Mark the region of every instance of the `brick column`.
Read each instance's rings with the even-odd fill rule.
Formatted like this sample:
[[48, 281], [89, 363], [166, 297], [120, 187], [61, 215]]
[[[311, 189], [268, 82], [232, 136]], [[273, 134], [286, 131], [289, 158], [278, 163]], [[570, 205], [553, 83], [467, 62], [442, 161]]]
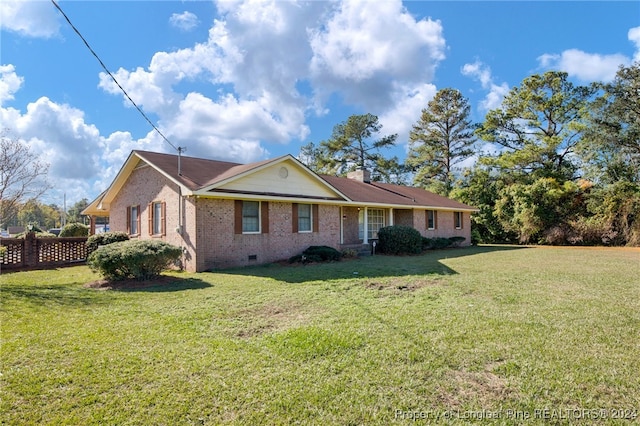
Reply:
[[27, 232], [24, 239], [24, 266], [29, 267], [36, 266], [38, 262], [38, 251], [37, 240], [35, 232]]

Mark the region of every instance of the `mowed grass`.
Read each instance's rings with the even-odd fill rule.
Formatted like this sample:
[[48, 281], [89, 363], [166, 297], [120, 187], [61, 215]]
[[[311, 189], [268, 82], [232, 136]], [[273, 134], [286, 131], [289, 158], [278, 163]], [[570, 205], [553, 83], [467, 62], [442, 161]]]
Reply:
[[[483, 416], [482, 424], [522, 423], [510, 416], [530, 414], [528, 422], [543, 423], [550, 421], [534, 416], [537, 410], [607, 410], [609, 417], [619, 409], [640, 411], [640, 250], [626, 249], [478, 247], [430, 252], [422, 256], [396, 257], [381, 256], [321, 265], [293, 266], [274, 265], [200, 274], [172, 273], [176, 281], [168, 285], [123, 291], [88, 289], [83, 284], [100, 278], [83, 266], [44, 271], [4, 273], [0, 276], [1, 334], [0, 420], [7, 424], [137, 424], [338, 424], [408, 424], [417, 415], [423, 423], [442, 422], [435, 416], [452, 415], [454, 424], [472, 416]], [[481, 410], [499, 415], [488, 420]]]

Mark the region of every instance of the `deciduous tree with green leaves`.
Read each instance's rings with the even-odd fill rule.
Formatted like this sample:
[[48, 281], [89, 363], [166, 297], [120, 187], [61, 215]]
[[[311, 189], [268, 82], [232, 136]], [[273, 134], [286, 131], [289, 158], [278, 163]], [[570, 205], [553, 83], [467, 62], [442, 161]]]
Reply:
[[470, 108], [468, 101], [458, 90], [449, 88], [439, 90], [423, 111], [419, 120], [414, 126], [409, 136], [409, 150], [406, 161], [407, 166], [415, 172], [414, 183], [425, 188], [443, 195], [448, 196], [453, 188], [455, 177], [455, 167], [475, 153], [476, 138], [474, 134], [474, 128], [469, 118]]

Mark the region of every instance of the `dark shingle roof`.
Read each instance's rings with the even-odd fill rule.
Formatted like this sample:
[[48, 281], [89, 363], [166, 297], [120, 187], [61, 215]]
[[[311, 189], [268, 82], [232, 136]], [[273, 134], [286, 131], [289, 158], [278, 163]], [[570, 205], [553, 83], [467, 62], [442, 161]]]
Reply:
[[[419, 188], [375, 182], [367, 183], [348, 178], [325, 175], [319, 175], [324, 181], [354, 202], [361, 203], [399, 205], [454, 209], [475, 210], [470, 206]], [[244, 164], [182, 156], [181, 161], [181, 173], [178, 174], [178, 155], [135, 150], [135, 154], [143, 160], [151, 164], [175, 181], [183, 185], [192, 191], [196, 191], [277, 160], [273, 159], [252, 163]]]
[[475, 209], [470, 206], [420, 188], [376, 182], [367, 183], [343, 177], [339, 177], [327, 175], [321, 175], [321, 177], [352, 200], [356, 202], [386, 204], [404, 205], [409, 206], [423, 206], [456, 209]]
[[181, 156], [180, 163], [181, 174], [178, 173], [178, 156], [176, 155], [136, 150], [135, 153], [145, 161], [152, 164], [176, 181], [181, 183], [191, 190], [197, 190], [221, 181], [227, 178], [238, 175], [269, 162], [273, 161], [273, 159], [254, 163], [244, 164], [215, 160], [211, 160], [185, 156]]

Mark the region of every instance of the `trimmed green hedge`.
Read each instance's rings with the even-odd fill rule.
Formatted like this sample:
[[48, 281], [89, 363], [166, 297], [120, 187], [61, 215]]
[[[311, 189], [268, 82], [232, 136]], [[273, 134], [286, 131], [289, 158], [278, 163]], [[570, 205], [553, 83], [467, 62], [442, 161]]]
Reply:
[[100, 272], [107, 280], [120, 280], [130, 278], [141, 280], [157, 277], [161, 272], [169, 267], [171, 263], [178, 262], [182, 254], [182, 248], [161, 241], [151, 240], [128, 240], [101, 246], [89, 255], [87, 262], [91, 269]]
[[83, 224], [79, 223], [69, 223], [64, 226], [61, 230], [58, 236], [61, 237], [83, 237], [89, 235], [89, 227]]
[[331, 247], [327, 246], [311, 246], [304, 250], [302, 254], [294, 256], [289, 259], [289, 263], [301, 262], [304, 263], [313, 262], [336, 261], [341, 259], [342, 253], [335, 249]]
[[125, 232], [117, 232], [109, 232], [98, 234], [93, 235], [88, 238], [86, 244], [87, 248], [89, 252], [95, 251], [98, 247], [110, 244], [117, 242], [125, 241], [129, 240], [129, 235]]
[[387, 254], [419, 254], [422, 250], [422, 236], [416, 229], [407, 226], [395, 225], [396, 226], [391, 226], [380, 228], [378, 232], [378, 244], [377, 249], [381, 252]]
[[458, 247], [467, 238], [460, 236], [456, 236], [447, 238], [442, 237], [430, 238], [422, 237], [422, 246], [423, 250], [440, 249], [451, 247]]
[[[42, 231], [31, 231], [34, 232], [36, 238], [56, 238], [58, 237], [54, 234], [48, 232]], [[24, 239], [26, 236], [28, 232], [23, 232], [16, 235], [15, 238], [20, 238]]]

